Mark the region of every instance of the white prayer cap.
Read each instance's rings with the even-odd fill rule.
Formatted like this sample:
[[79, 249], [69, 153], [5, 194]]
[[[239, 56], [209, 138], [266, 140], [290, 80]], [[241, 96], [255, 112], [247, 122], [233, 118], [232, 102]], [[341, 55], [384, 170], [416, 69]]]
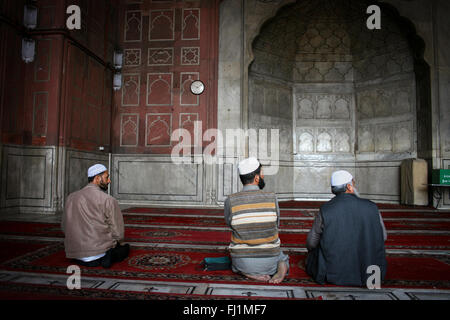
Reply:
[[243, 175], [251, 173], [258, 169], [260, 165], [259, 161], [254, 157], [250, 157], [241, 161], [238, 166], [239, 174], [239, 175]]
[[88, 178], [93, 177], [97, 175], [106, 171], [107, 171], [107, 169], [104, 165], [100, 164], [96, 164], [90, 167], [89, 166], [88, 173]]
[[353, 176], [348, 172], [344, 170], [340, 170], [332, 173], [331, 180], [331, 186], [338, 186], [346, 184], [351, 183], [353, 179]]

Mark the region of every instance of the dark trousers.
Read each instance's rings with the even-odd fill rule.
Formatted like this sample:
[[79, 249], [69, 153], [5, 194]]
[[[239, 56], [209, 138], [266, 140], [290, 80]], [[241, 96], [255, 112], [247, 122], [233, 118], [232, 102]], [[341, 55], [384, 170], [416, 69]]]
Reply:
[[100, 258], [89, 262], [85, 262], [81, 260], [75, 259], [76, 263], [82, 266], [91, 267], [96, 267], [101, 266], [104, 268], [110, 268], [113, 263], [120, 262], [124, 260], [124, 259], [128, 257], [130, 248], [129, 244], [121, 245], [117, 243], [116, 247], [110, 249], [106, 252], [104, 256]]
[[318, 261], [319, 247], [313, 249], [308, 251], [305, 268], [308, 275], [312, 277], [316, 281], [318, 270]]

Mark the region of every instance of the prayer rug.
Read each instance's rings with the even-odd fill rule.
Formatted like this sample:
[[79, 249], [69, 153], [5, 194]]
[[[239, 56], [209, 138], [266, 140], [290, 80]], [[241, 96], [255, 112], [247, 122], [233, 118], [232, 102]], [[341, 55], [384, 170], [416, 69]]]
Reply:
[[49, 243], [41, 242], [37, 242], [29, 240], [18, 241], [12, 240], [0, 240], [0, 263], [2, 263], [9, 260], [23, 255], [27, 253], [32, 252], [38, 249], [45, 247]]
[[[216, 218], [222, 218], [224, 214], [223, 209], [208, 209], [200, 208], [196, 209], [160, 208], [142, 208], [140, 207], [136, 208], [134, 207], [123, 210], [122, 211], [125, 217], [128, 214], [142, 214], [163, 215], [169, 217], [172, 215], [185, 215], [187, 216], [192, 215], [200, 217], [201, 216], [212, 216]], [[383, 218], [439, 218], [450, 219], [450, 211], [445, 211], [433, 209], [430, 209], [426, 207], [414, 209], [409, 208], [405, 209], [394, 208], [396, 209], [383, 208], [379, 203], [377, 205]], [[281, 217], [302, 217], [306, 218], [315, 216], [318, 211], [318, 208], [303, 208], [305, 207], [296, 208], [280, 207], [280, 211]]]
[[[267, 283], [247, 279], [228, 270], [222, 271], [203, 271], [201, 261], [206, 257], [215, 257], [227, 255], [226, 248], [229, 244], [231, 232], [225, 224], [222, 209], [172, 208], [130, 208], [123, 211], [125, 223], [125, 241], [132, 243], [130, 256], [122, 262], [115, 264], [110, 269], [81, 267], [82, 275], [88, 278], [124, 279], [134, 281], [161, 281], [167, 283], [205, 283], [217, 285], [267, 285]], [[48, 274], [54, 277], [67, 276], [67, 267], [74, 262], [65, 257], [62, 232], [59, 223], [0, 221], [0, 272], [0, 299], [100, 299], [179, 300], [242, 299], [242, 296], [232, 296], [144, 292], [95, 289], [69, 290], [60, 284], [51, 285], [26, 283], [5, 282], [5, 273]], [[450, 264], [448, 252], [450, 248], [450, 212], [421, 207], [407, 207], [395, 205], [379, 205], [388, 233], [386, 248], [389, 252], [387, 256], [388, 264], [387, 275], [381, 287], [390, 288], [450, 289]], [[282, 249], [290, 256], [290, 273], [280, 285], [292, 287], [337, 287], [332, 285], [319, 286], [306, 274], [304, 266], [306, 255], [305, 249], [306, 237], [321, 203], [312, 202], [280, 202], [281, 213], [280, 234]], [[245, 299], [259, 299], [262, 297], [245, 297]]]
[[[173, 226], [163, 225], [125, 225], [125, 242], [140, 242], [163, 243], [174, 244], [228, 246], [231, 235], [231, 231], [223, 225], [216, 230], [207, 229], [196, 229], [197, 225], [191, 225], [192, 229], [187, 226], [182, 227], [177, 225]], [[387, 240], [385, 244], [387, 249], [419, 249], [450, 250], [450, 232], [442, 234], [433, 234], [413, 233], [403, 234], [387, 228], [389, 232]], [[9, 221], [5, 221], [0, 224], [0, 234], [10, 235], [25, 236], [55, 237], [60, 238], [64, 237], [59, 224], [53, 223], [41, 223]], [[291, 229], [285, 229], [280, 231], [280, 239], [283, 247], [301, 248], [305, 248], [307, 234], [309, 227], [302, 231]]]
[[218, 209], [196, 208], [161, 208], [139, 207], [133, 207], [122, 210], [123, 213], [150, 213], [173, 214], [198, 214], [200, 213], [204, 215], [223, 215], [223, 209]]
[[[218, 218], [205, 216], [200, 217], [164, 216], [126, 215], [125, 213], [124, 218], [126, 224], [160, 225], [181, 226], [212, 227], [226, 227], [225, 221], [223, 217]], [[450, 230], [450, 219], [446, 220], [442, 219], [437, 220], [417, 220], [397, 219], [393, 221], [389, 220], [383, 222], [388, 230]], [[309, 218], [308, 220], [291, 220], [282, 216], [280, 223], [280, 229], [311, 229], [313, 222], [313, 218]]]
[[[289, 201], [279, 201], [279, 207], [282, 208], [319, 208], [323, 203], [324, 205], [325, 201], [299, 201], [291, 200]], [[381, 209], [406, 209], [404, 210], [413, 209], [419, 209], [417, 210], [429, 209], [433, 210], [435, 209], [431, 206], [412, 206], [395, 204], [383, 203], [377, 203], [377, 206]]]
[[[198, 226], [191, 225], [193, 229], [188, 226], [147, 225], [135, 225], [133, 226], [125, 225], [125, 242], [143, 242], [194, 245], [203, 245], [226, 246], [230, 243], [231, 231], [223, 225], [221, 229], [215, 230], [205, 229], [194, 229]], [[447, 234], [426, 234], [416, 233], [404, 234], [388, 233], [388, 238], [385, 244], [387, 249], [423, 249], [446, 250], [450, 250], [450, 232]], [[43, 223], [33, 223], [10, 221], [0, 224], [0, 234], [11, 235], [20, 235], [63, 238], [64, 237], [59, 224]], [[308, 228], [303, 231], [292, 229], [287, 229], [280, 231], [280, 239], [283, 247], [300, 248], [305, 248], [307, 234]]]
[[[110, 269], [81, 267], [81, 274], [88, 277], [99, 277], [184, 282], [182, 281], [211, 283], [242, 284], [264, 284], [264, 282], [246, 279], [230, 270], [216, 271], [203, 271], [201, 261], [206, 257], [216, 257], [228, 254], [225, 250], [180, 248], [132, 247], [129, 257], [122, 262], [114, 264]], [[445, 289], [450, 288], [450, 274], [449, 257], [443, 256], [417, 255], [413, 257], [406, 255], [387, 256], [388, 270], [383, 286], [390, 287], [440, 288]], [[55, 244], [49, 244], [44, 247], [7, 261], [0, 264], [0, 268], [4, 270], [53, 274], [66, 274], [67, 267], [74, 262], [65, 256], [63, 243]], [[318, 285], [306, 274], [304, 266], [306, 257], [305, 253], [291, 253], [289, 255], [290, 267], [289, 274], [280, 285], [299, 286], [311, 286]]]

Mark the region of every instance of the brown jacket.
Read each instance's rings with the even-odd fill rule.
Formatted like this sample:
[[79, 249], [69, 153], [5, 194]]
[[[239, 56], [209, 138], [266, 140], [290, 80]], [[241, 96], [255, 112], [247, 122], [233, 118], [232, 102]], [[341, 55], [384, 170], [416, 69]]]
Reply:
[[62, 229], [65, 235], [65, 245], [66, 257], [80, 259], [80, 258], [93, 256], [104, 253], [109, 249], [115, 246], [118, 241], [124, 239], [124, 226], [123, 217], [120, 209], [117, 200], [102, 191], [97, 185], [91, 183], [82, 189], [70, 194], [67, 198], [61, 224]]

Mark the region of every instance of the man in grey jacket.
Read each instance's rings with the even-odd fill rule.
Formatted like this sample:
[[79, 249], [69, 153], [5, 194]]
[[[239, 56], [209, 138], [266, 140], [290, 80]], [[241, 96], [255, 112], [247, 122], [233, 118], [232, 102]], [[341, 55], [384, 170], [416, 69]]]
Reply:
[[306, 263], [306, 271], [318, 284], [330, 283], [338, 285], [366, 286], [368, 277], [372, 275], [368, 270], [368, 266], [377, 266], [380, 270], [380, 282], [384, 279], [387, 266], [384, 242], [387, 238], [384, 224], [376, 204], [369, 200], [360, 198], [352, 175], [348, 171], [341, 170], [333, 173], [331, 179], [332, 192], [337, 195], [321, 207], [314, 221], [312, 228], [307, 237], [307, 243], [308, 255]]
[[117, 200], [105, 193], [111, 181], [106, 167], [100, 164], [96, 164], [88, 169], [88, 178], [89, 184], [82, 189], [71, 194], [67, 198], [61, 224], [65, 237], [64, 243], [65, 245], [66, 257], [74, 259], [77, 264], [89, 267], [94, 267], [101, 266], [108, 269], [113, 263], [123, 261], [129, 254], [129, 244], [122, 245], [120, 242], [124, 239], [124, 226], [123, 217], [120, 209]]

